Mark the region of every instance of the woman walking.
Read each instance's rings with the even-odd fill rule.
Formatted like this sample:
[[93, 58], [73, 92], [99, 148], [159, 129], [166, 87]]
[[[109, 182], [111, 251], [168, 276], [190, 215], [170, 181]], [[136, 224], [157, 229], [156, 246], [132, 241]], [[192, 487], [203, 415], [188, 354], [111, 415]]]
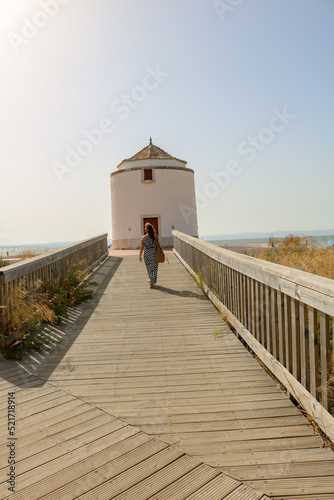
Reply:
[[145, 235], [141, 239], [141, 246], [140, 250], [139, 261], [142, 262], [142, 255], [144, 251], [144, 260], [147, 270], [150, 284], [150, 288], [154, 288], [157, 280], [158, 262], [155, 260], [158, 237], [152, 224], [146, 222], [145, 227]]

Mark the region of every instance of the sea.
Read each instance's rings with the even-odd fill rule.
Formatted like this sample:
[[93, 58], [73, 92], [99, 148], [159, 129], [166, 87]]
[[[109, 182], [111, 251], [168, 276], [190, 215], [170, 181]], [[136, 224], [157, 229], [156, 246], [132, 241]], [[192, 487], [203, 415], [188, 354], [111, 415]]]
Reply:
[[[19, 256], [27, 252], [31, 252], [37, 255], [46, 253], [66, 246], [75, 242], [72, 241], [66, 241], [64, 242], [56, 242], [40, 244], [4, 245], [0, 246], [0, 258], [4, 259], [8, 256], [9, 257]], [[237, 235], [216, 235], [200, 236], [201, 240], [206, 241], [218, 246], [233, 245], [249, 245], [268, 244], [269, 235], [258, 237], [257, 234], [252, 237], [251, 233], [241, 233]], [[324, 234], [317, 234], [319, 232], [314, 232], [315, 234], [306, 234], [294, 232], [293, 234], [305, 235], [305, 236], [310, 237], [317, 247], [326, 247], [329, 240], [334, 239], [334, 230], [326, 230]], [[282, 238], [289, 234], [288, 232], [272, 233], [272, 235], [276, 237]], [[108, 243], [111, 245], [111, 239], [108, 239]]]
[[[213, 237], [206, 237], [204, 236], [200, 238], [204, 241], [209, 242], [218, 246], [233, 245], [249, 245], [268, 244], [269, 237], [257, 238], [237, 238], [231, 239], [233, 238], [216, 239]], [[334, 238], [334, 234], [330, 235], [326, 235], [308, 236], [315, 245], [320, 248], [328, 246], [327, 243], [330, 240]]]
[[37, 255], [44, 254], [71, 244], [73, 242], [54, 242], [47, 244], [34, 244], [12, 245], [0, 245], [0, 258], [4, 259], [8, 256], [9, 257], [19, 256], [27, 252], [30, 252]]

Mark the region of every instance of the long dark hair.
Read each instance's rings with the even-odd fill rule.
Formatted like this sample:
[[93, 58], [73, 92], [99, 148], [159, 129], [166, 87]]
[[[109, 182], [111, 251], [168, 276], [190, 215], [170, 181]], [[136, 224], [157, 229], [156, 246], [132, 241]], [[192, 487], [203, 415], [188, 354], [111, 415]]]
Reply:
[[154, 240], [156, 240], [156, 236], [157, 236], [156, 232], [152, 224], [151, 223], [147, 223], [146, 222], [145, 227], [147, 231], [148, 236]]

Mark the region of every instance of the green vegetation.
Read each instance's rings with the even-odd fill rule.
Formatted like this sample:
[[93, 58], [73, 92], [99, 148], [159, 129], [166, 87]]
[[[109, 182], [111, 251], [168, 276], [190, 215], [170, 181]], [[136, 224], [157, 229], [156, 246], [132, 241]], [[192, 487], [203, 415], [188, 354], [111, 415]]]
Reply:
[[51, 283], [48, 288], [48, 294], [51, 298], [52, 307], [56, 316], [56, 322], [60, 322], [62, 317], [67, 317], [67, 311], [68, 307], [72, 307], [77, 305], [82, 302], [91, 298], [94, 292], [94, 288], [99, 284], [97, 282], [85, 281], [86, 276], [85, 271], [88, 265], [86, 261], [81, 261], [79, 264], [71, 266], [66, 272]]
[[40, 280], [32, 284], [28, 284], [23, 281], [21, 283], [9, 297], [8, 300], [8, 312], [5, 321], [5, 334], [9, 334], [10, 332], [21, 331], [23, 335], [34, 330], [40, 322], [51, 322], [55, 321], [56, 317], [49, 300], [46, 294], [41, 292], [42, 284]]
[[11, 263], [10, 262], [2, 259], [1, 257], [0, 260], [0, 268], [7, 266]]
[[[84, 272], [88, 265], [86, 261], [81, 261], [80, 263], [69, 267], [66, 272], [51, 283], [45, 292], [41, 281], [29, 284], [23, 279], [19, 285], [8, 299], [8, 311], [5, 321], [5, 335], [9, 335], [12, 332], [17, 332], [22, 339], [30, 333], [36, 330], [39, 324], [43, 322], [50, 323], [58, 323], [67, 316], [68, 307], [72, 307], [92, 297], [94, 292], [94, 288], [99, 283], [86, 280], [88, 274]], [[35, 349], [45, 343], [39, 335], [39, 340], [30, 341], [22, 340], [6, 349], [4, 352], [5, 359], [20, 359], [29, 347]], [[11, 358], [9, 351], [12, 351], [14, 358]]]
[[37, 351], [41, 350], [44, 345], [48, 345], [56, 343], [57, 344], [61, 343], [61, 340], [51, 340], [49, 336], [44, 332], [42, 332], [34, 338], [24, 338], [10, 348], [5, 350], [3, 353], [3, 358], [5, 359], [20, 360], [27, 351], [31, 349]]
[[199, 266], [197, 266], [196, 269], [197, 281], [195, 280], [197, 285], [200, 289], [203, 293], [204, 291], [204, 280], [202, 268], [201, 270]]

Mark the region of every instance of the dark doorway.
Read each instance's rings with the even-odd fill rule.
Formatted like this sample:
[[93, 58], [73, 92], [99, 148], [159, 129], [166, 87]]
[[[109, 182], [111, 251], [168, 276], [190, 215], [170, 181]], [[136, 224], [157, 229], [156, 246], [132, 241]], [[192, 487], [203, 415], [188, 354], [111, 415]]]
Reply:
[[[155, 230], [158, 235], [159, 235], [158, 218], [159, 217], [145, 217], [147, 218], [143, 218], [143, 225], [144, 227], [146, 223], [151, 223]], [[144, 232], [143, 234], [145, 234], [145, 229]]]

